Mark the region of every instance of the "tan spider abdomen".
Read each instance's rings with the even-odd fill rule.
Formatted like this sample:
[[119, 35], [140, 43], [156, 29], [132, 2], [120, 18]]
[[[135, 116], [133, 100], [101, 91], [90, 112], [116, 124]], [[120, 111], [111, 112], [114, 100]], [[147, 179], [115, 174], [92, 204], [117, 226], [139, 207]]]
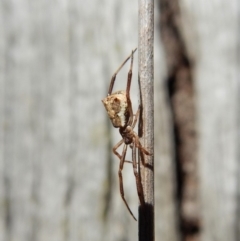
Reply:
[[128, 102], [127, 101], [126, 92], [124, 91], [118, 91], [108, 96], [102, 100], [103, 103], [106, 109], [110, 119], [114, 127], [118, 128], [123, 127], [125, 126], [129, 118]]

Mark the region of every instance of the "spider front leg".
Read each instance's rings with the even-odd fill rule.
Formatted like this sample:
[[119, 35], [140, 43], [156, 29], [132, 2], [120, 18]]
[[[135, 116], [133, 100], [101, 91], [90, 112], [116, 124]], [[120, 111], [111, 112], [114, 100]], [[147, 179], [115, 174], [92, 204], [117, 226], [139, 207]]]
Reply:
[[122, 172], [124, 165], [127, 150], [127, 146], [125, 143], [123, 149], [122, 156], [115, 150], [119, 147], [120, 147], [123, 142], [123, 140], [122, 140], [114, 146], [113, 150], [114, 154], [118, 156], [120, 160], [118, 175], [119, 175], [119, 182], [120, 192], [122, 199], [124, 202], [129, 212], [136, 222], [137, 220], [131, 210], [124, 196], [124, 192], [123, 181]]
[[133, 61], [133, 57], [134, 51], [132, 51], [131, 57], [131, 61], [130, 68], [128, 73], [128, 77], [126, 91], [126, 95], [129, 100], [130, 96], [130, 91], [132, 76]]
[[[127, 57], [127, 58], [120, 66], [113, 75], [111, 80], [109, 88], [108, 95], [111, 95], [112, 93], [112, 91], [116, 77], [118, 73], [125, 64], [130, 58], [134, 58], [132, 57], [135, 52], [137, 49], [136, 47], [136, 49], [132, 51], [131, 55]], [[127, 89], [129, 88], [130, 91], [130, 86], [128, 83], [127, 87], [128, 85]], [[129, 81], [129, 76], [128, 79]], [[133, 61], [132, 59], [131, 61]], [[132, 64], [131, 65], [132, 67]]]

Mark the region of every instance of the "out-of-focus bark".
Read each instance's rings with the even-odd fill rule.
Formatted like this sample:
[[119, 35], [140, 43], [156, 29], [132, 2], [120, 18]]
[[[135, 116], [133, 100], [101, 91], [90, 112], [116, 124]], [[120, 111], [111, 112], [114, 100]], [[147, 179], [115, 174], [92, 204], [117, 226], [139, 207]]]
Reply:
[[235, 240], [239, 239], [238, 227], [239, 225], [239, 199], [238, 195], [239, 169], [239, 102], [239, 95], [240, 81], [239, 74], [240, 38], [239, 32], [240, 8], [239, 1], [235, 0], [229, 1], [204, 1], [198, 2], [181, 0], [180, 4], [183, 20], [183, 31], [189, 54], [194, 62], [194, 75], [197, 97], [197, 109], [199, 140], [198, 165], [199, 169], [201, 208], [202, 224], [201, 240]]
[[178, 204], [178, 216], [179, 220], [178, 224], [181, 235], [181, 240], [199, 240], [200, 220], [200, 215], [198, 193], [199, 188], [198, 181], [197, 156], [197, 144], [196, 121], [196, 107], [194, 83], [192, 74], [193, 70], [193, 66], [187, 52], [187, 47], [182, 35], [181, 27], [181, 13], [179, 7], [179, 0], [170, 1], [160, 0], [160, 22], [161, 38], [164, 45], [167, 67], [167, 71], [166, 84], [168, 88], [169, 99], [172, 112], [173, 120], [172, 130], [174, 135], [175, 157], [175, 170], [177, 179], [176, 190], [176, 201]]

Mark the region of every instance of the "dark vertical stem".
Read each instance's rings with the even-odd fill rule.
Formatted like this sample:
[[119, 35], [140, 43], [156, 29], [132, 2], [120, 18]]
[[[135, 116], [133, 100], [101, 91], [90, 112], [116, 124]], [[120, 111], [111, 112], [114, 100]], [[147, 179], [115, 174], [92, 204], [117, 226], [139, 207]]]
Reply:
[[142, 145], [153, 155], [148, 156], [146, 155], [140, 155], [140, 159], [144, 158], [145, 164], [141, 163], [141, 175], [145, 204], [139, 207], [139, 241], [154, 240], [154, 102], [154, 93], [153, 88], [154, 78], [153, 57], [154, 23], [154, 0], [139, 0], [139, 34], [138, 39], [139, 60], [138, 64], [139, 74], [140, 98], [142, 107], [139, 124], [139, 135], [141, 138]]

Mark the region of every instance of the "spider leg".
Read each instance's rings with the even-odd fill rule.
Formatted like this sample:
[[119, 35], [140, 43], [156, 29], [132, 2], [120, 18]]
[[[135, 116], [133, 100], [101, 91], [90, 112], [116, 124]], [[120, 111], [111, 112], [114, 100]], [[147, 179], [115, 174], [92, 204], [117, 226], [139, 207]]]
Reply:
[[[121, 161], [122, 156], [116, 151], [122, 144], [123, 142], [123, 138], [121, 141], [116, 144], [113, 148], [113, 152]], [[132, 164], [132, 161], [125, 160], [124, 162], [131, 164]]]
[[133, 59], [133, 55], [134, 51], [132, 51], [131, 56], [131, 61], [130, 68], [128, 74], [127, 86], [126, 91], [127, 98], [130, 98], [130, 91], [132, 76]]
[[136, 50], [136, 48], [133, 52], [132, 50], [131, 57], [131, 61], [130, 68], [128, 73], [128, 77], [126, 91], [126, 96], [128, 105], [129, 115], [128, 125], [132, 126], [133, 118], [134, 117], [132, 109], [132, 105], [130, 97], [130, 91], [132, 76], [133, 60], [133, 55]]
[[137, 220], [133, 214], [124, 196], [123, 180], [122, 173], [123, 168], [125, 160], [125, 158], [127, 150], [127, 145], [125, 144], [123, 148], [123, 150], [122, 157], [120, 161], [118, 174], [119, 176], [120, 193], [123, 200], [127, 208], [131, 215], [135, 220], [136, 222]]
[[132, 164], [132, 161], [125, 160], [124, 162], [127, 163]]
[[137, 122], [140, 112], [140, 104], [138, 108], [138, 109], [135, 115], [134, 116], [134, 120], [132, 126], [132, 128], [133, 130]]
[[144, 196], [143, 187], [142, 187], [140, 174], [139, 174], [137, 169], [136, 154], [136, 145], [134, 141], [132, 152], [133, 167], [134, 175], [135, 175], [137, 191], [141, 207], [145, 203], [144, 200]]
[[128, 60], [132, 57], [133, 53], [137, 50], [137, 48], [133, 51], [132, 51], [131, 55], [127, 57], [127, 58], [120, 66], [113, 75], [111, 80], [109, 88], [108, 95], [111, 95], [114, 84], [116, 77], [116, 76], [118, 73]]
[[117, 156], [118, 156], [118, 157], [121, 161], [122, 157], [116, 150], [123, 144], [124, 140], [123, 139], [117, 143], [113, 148], [114, 149], [112, 149], [114, 154]]
[[[149, 155], [151, 155], [142, 145], [137, 134], [134, 132], [135, 141], [136, 145], [137, 148], [141, 150], [144, 154]], [[132, 126], [132, 128], [133, 130], [137, 122], [140, 112], [140, 104], [137, 111], [138, 112], [136, 112], [134, 120]]]
[[144, 154], [147, 155], [153, 155], [149, 153], [142, 145], [137, 134], [134, 132], [134, 136], [136, 147], [137, 148], [139, 149], [139, 155], [138, 159], [139, 157], [139, 162], [141, 161], [145, 167], [146, 162], [145, 164], [145, 159]]
[[142, 145], [137, 134], [135, 132], [134, 134], [136, 135], [134, 135], [136, 142], [136, 146], [139, 150], [140, 148], [140, 151], [144, 153], [146, 155], [151, 155]]

